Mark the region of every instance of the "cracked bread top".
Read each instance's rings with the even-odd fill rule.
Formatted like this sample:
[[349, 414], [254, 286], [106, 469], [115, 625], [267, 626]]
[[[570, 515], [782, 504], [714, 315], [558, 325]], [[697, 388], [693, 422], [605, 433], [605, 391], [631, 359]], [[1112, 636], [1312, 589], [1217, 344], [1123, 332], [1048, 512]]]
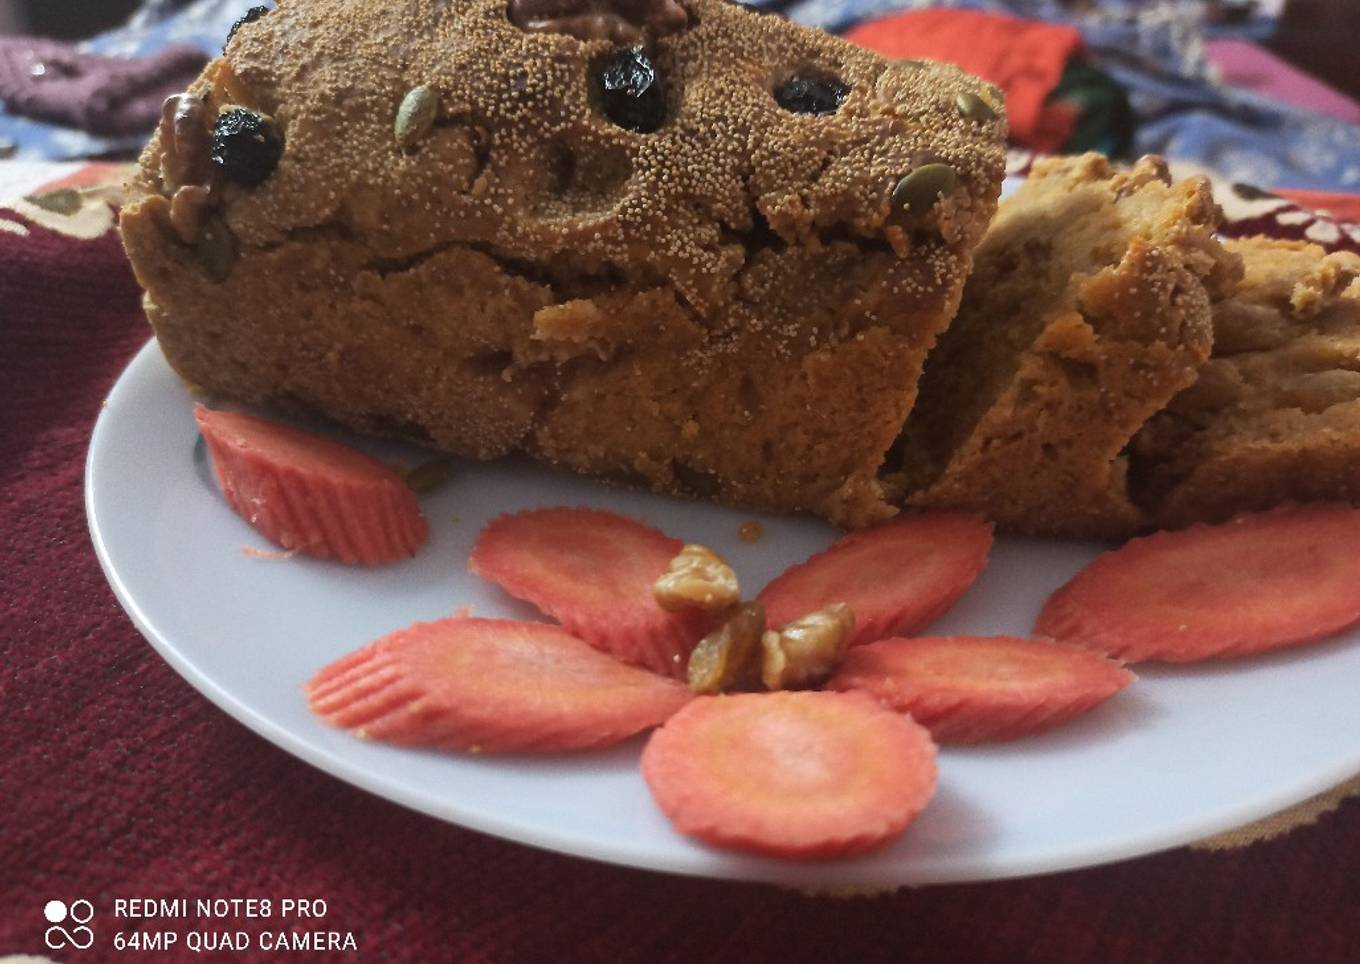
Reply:
[[[274, 118], [285, 143], [276, 171], [257, 188], [225, 186], [220, 197], [226, 224], [244, 247], [267, 247], [316, 229], [343, 230], [383, 258], [401, 259], [454, 241], [485, 240], [512, 257], [536, 259], [559, 253], [671, 280], [683, 297], [701, 309], [723, 304], [755, 243], [811, 244], [835, 238], [877, 239], [905, 256], [922, 230], [942, 235], [954, 250], [970, 249], [986, 224], [1001, 177], [1003, 121], [998, 110], [965, 116], [958, 99], [965, 94], [1000, 104], [996, 90], [954, 68], [937, 64], [891, 63], [841, 40], [718, 0], [691, 0], [689, 27], [648, 42], [664, 102], [662, 125], [650, 134], [613, 124], [603, 108], [599, 69], [617, 45], [558, 33], [526, 31], [509, 22], [505, 0], [283, 0], [276, 11], [240, 29], [194, 90], [209, 95], [213, 110], [232, 102]], [[957, 183], [928, 213], [908, 221], [895, 216], [891, 195], [902, 177], [932, 161], [956, 171]], [[848, 95], [831, 116], [790, 112], [775, 102], [774, 88], [797, 75], [848, 85]], [[393, 121], [407, 93], [422, 84], [438, 94], [433, 128], [406, 151], [393, 142]], [[147, 194], [164, 191], [158, 165], [164, 133], [148, 147], [138, 187]]]

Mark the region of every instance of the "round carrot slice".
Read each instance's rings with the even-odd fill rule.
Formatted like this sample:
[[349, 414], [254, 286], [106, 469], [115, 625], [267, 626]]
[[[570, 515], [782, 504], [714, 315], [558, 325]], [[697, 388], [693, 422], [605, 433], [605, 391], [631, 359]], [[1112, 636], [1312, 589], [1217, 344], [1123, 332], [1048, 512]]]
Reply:
[[771, 627], [777, 628], [833, 603], [848, 603], [856, 619], [851, 646], [895, 635], [912, 635], [940, 617], [965, 592], [985, 567], [992, 542], [992, 526], [975, 517], [954, 513], [931, 513], [904, 517], [876, 527], [851, 533], [823, 552], [788, 570], [771, 582], [759, 595]]
[[820, 692], [785, 692], [696, 698], [651, 736], [641, 758], [642, 773], [661, 809], [681, 832], [718, 846], [784, 857], [825, 857], [864, 852], [899, 835], [933, 796], [936, 780], [936, 749], [927, 732], [909, 718], [882, 707], [862, 695]]
[[501, 586], [507, 593], [530, 602], [560, 622], [566, 631], [631, 664], [674, 677], [683, 677], [690, 652], [711, 626], [712, 619], [698, 611], [668, 612], [657, 604], [653, 586], [684, 547], [682, 542], [636, 520], [610, 512], [581, 507], [539, 509], [500, 516], [487, 525], [478, 538], [469, 561], [469, 571]]
[[341, 443], [253, 415], [208, 409], [199, 404], [193, 413], [211, 456], [218, 483], [229, 505], [259, 532], [284, 549], [352, 564], [379, 565], [412, 556], [427, 541], [428, 529], [414, 494], [400, 475], [377, 459]]
[[1055, 727], [1100, 704], [1133, 681], [1134, 676], [1115, 662], [1083, 648], [1047, 640], [1001, 637], [929, 637], [883, 640], [851, 650], [827, 686], [834, 690], [866, 692], [896, 711], [908, 713], [941, 743], [971, 743], [986, 740], [1008, 740]]
[[1180, 662], [1250, 654], [1325, 638], [1360, 621], [1360, 511], [1346, 505], [1309, 505], [1244, 516], [1219, 526], [1202, 526], [1140, 538], [1100, 557], [1049, 598], [1038, 619], [1037, 631], [1134, 662], [1145, 660]]
[[457, 616], [401, 629], [323, 668], [306, 686], [310, 709], [327, 722], [364, 738], [398, 744], [477, 752], [547, 751], [606, 746], [660, 723], [691, 699], [688, 689], [676, 681], [622, 663], [555, 627], [544, 624]]

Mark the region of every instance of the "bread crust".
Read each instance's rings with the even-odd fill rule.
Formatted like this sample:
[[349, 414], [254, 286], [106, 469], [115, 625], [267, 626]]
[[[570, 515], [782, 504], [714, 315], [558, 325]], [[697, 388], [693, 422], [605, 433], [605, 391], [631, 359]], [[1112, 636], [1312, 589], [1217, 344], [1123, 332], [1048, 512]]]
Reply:
[[[516, 28], [502, 0], [283, 0], [271, 14], [242, 28], [192, 89], [215, 109], [235, 103], [273, 118], [286, 144], [276, 171], [257, 188], [215, 187], [213, 209], [235, 241], [229, 275], [216, 283], [173, 220], [160, 134], [149, 145], [120, 223], [125, 245], [146, 295], [146, 311], [171, 365], [193, 386], [240, 402], [316, 411], [362, 431], [403, 435], [450, 452], [485, 459], [520, 450], [567, 469], [738, 505], [812, 511], [845, 526], [863, 526], [892, 514], [879, 471], [913, 404], [924, 355], [954, 313], [975, 245], [993, 212], [1003, 172], [1004, 120], [997, 91], [949, 66], [889, 62], [830, 36], [715, 0], [692, 0], [690, 28], [652, 41], [649, 52], [665, 87], [666, 120], [653, 134], [613, 125], [601, 108], [594, 70], [611, 43]], [[851, 91], [832, 117], [791, 113], [775, 103], [771, 87], [799, 70], [834, 76]], [[958, 184], [923, 215], [905, 220], [889, 200], [901, 176], [929, 162], [951, 165]], [[424, 137], [405, 147], [393, 137], [394, 116], [418, 84], [438, 92], [438, 115]], [[998, 104], [994, 121], [964, 117], [957, 101], [966, 92]]]

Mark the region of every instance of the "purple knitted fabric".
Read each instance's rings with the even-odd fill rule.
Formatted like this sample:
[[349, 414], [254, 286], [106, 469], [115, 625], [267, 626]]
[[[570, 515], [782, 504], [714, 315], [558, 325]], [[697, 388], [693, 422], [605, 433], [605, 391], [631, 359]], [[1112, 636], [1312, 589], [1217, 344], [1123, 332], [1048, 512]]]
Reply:
[[157, 123], [163, 99], [186, 88], [208, 60], [200, 50], [184, 46], [171, 46], [153, 56], [141, 58], [112, 57], [82, 52], [71, 45], [38, 38], [0, 37], [0, 102], [7, 113], [77, 128], [102, 136], [131, 135], [150, 131]]

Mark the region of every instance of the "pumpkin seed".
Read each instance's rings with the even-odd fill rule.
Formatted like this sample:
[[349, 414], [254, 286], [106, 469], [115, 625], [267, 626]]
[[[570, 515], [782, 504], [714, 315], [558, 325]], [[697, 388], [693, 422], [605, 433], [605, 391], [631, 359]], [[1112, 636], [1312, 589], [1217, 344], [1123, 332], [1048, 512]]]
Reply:
[[82, 199], [79, 191], [71, 188], [62, 188], [40, 195], [25, 197], [26, 201], [46, 211], [69, 217], [79, 212], [82, 206]]
[[970, 92], [960, 92], [957, 96], [955, 102], [961, 116], [968, 120], [980, 123], [988, 123], [996, 119], [995, 111], [979, 96]]
[[404, 98], [397, 113], [394, 130], [396, 142], [400, 148], [406, 149], [410, 147], [430, 130], [437, 116], [439, 107], [439, 94], [428, 86], [421, 85], [412, 89]]
[[199, 235], [195, 248], [195, 254], [199, 262], [214, 283], [222, 283], [229, 277], [237, 257], [235, 240], [230, 230], [221, 217], [213, 216], [205, 223]]
[[952, 191], [957, 183], [957, 172], [952, 166], [942, 163], [929, 163], [918, 168], [899, 180], [891, 195], [891, 202], [895, 209], [914, 215], [922, 215], [934, 205], [940, 197]]
[[438, 458], [423, 463], [410, 469], [405, 476], [406, 483], [413, 491], [419, 494], [424, 494], [444, 484], [453, 476], [453, 461], [448, 458]]

